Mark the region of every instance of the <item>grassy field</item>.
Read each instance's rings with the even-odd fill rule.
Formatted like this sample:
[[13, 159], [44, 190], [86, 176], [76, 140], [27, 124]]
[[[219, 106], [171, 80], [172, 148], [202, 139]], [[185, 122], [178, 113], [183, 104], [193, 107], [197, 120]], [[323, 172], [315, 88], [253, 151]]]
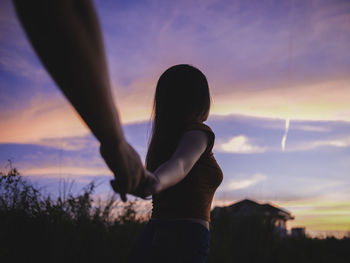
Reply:
[[[126, 262], [127, 256], [134, 241], [144, 226], [144, 221], [139, 219], [133, 201], [124, 207], [116, 217], [114, 211], [117, 201], [113, 196], [102, 205], [95, 206], [93, 200], [94, 183], [87, 185], [82, 194], [72, 194], [54, 199], [42, 193], [20, 175], [16, 169], [0, 174], [0, 258], [2, 263], [9, 262], [37, 262], [42, 260], [48, 262]], [[212, 222], [211, 229], [211, 248], [207, 263], [213, 263], [274, 262], [305, 262], [350, 263], [350, 238], [337, 239], [333, 238], [321, 239], [314, 239], [306, 237], [296, 238], [282, 238], [274, 234], [273, 225], [255, 218], [234, 221], [229, 218], [222, 217]]]

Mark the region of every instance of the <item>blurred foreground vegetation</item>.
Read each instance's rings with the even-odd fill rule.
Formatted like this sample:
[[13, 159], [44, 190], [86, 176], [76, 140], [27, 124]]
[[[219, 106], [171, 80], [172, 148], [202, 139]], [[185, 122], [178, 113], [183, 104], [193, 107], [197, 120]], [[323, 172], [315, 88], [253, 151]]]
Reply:
[[[87, 185], [80, 194], [69, 194], [55, 198], [45, 195], [20, 175], [15, 168], [5, 173], [0, 173], [0, 262], [7, 262], [109, 262], [126, 262], [129, 251], [134, 241], [144, 226], [145, 221], [138, 217], [135, 207], [135, 202], [131, 202], [122, 209], [121, 213], [116, 214], [114, 210], [118, 201], [115, 196], [96, 205], [93, 199], [94, 183]], [[307, 237], [293, 238], [282, 238], [274, 234], [273, 225], [255, 218], [251, 218], [243, 220], [233, 220], [224, 216], [212, 222], [211, 229], [211, 249], [207, 262], [213, 263], [274, 262], [315, 262], [350, 263], [350, 238], [337, 239], [333, 238], [321, 239], [312, 239]]]

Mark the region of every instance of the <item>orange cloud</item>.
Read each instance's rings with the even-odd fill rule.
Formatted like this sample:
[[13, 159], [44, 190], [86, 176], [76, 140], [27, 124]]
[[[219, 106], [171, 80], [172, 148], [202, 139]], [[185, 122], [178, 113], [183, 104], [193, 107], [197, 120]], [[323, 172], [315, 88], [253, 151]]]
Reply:
[[[331, 120], [350, 121], [350, 94], [348, 90], [350, 80], [335, 80], [326, 82], [316, 82], [297, 85], [274, 86], [270, 88], [253, 91], [249, 88], [229, 91], [222, 93], [215, 92], [223, 88], [217, 85], [213, 92], [213, 103], [212, 114], [221, 115], [239, 114], [258, 117], [297, 120], [322, 120], [327, 121]], [[63, 97], [42, 98], [38, 97], [32, 100], [27, 107], [9, 112], [0, 113], [1, 120], [0, 127], [0, 142], [40, 143], [44, 138], [62, 138], [87, 135], [89, 131], [74, 110]], [[115, 96], [123, 124], [150, 120], [155, 86], [157, 81], [153, 78], [145, 78], [133, 81], [128, 89], [113, 88], [117, 91]]]
[[[236, 90], [229, 92], [214, 95], [213, 114], [222, 115], [239, 114], [260, 117], [297, 120], [320, 120], [327, 121], [331, 120], [346, 121], [350, 121], [350, 107], [348, 102], [350, 101], [350, 94], [349, 89], [350, 83], [350, 79], [341, 79], [343, 80], [317, 81], [310, 83], [302, 83], [293, 85], [289, 84], [275, 84], [271, 88], [253, 90], [249, 88]], [[254, 85], [259, 87], [259, 82]], [[250, 86], [255, 86], [251, 83]]]
[[59, 138], [85, 135], [89, 132], [87, 128], [85, 128], [76, 113], [68, 103], [62, 98], [55, 97], [50, 99], [42, 98], [36, 98], [31, 101], [28, 106], [14, 111], [1, 113], [0, 132], [0, 142], [4, 143], [8, 143], [12, 142], [17, 143], [40, 143], [40, 140], [44, 138]]
[[[350, 84], [350, 79], [345, 78], [324, 81], [322, 80], [306, 80], [300, 83], [275, 82], [268, 87], [260, 89], [256, 89], [259, 85], [258, 81], [240, 84], [236, 83], [232, 84], [232, 88], [227, 88], [227, 83], [214, 83], [211, 86], [213, 102], [211, 114], [216, 115], [226, 115], [235, 114], [252, 116], [256, 117], [298, 120], [342, 121], [350, 121], [350, 92], [348, 92]], [[123, 121], [127, 123], [141, 121], [149, 120], [150, 116], [154, 93], [157, 80], [152, 78], [142, 78], [144, 79], [134, 81], [130, 87], [130, 92], [122, 94], [117, 100]]]
[[[70, 137], [86, 136], [90, 131], [70, 104], [61, 96], [46, 98], [42, 96], [37, 96], [30, 100], [27, 106], [21, 106], [14, 110], [7, 110], [0, 113], [1, 122], [0, 123], [0, 143], [34, 143], [42, 145], [55, 145], [59, 144], [60, 148], [64, 147], [61, 141], [54, 140]], [[155, 83], [145, 80], [134, 81], [132, 86], [125, 92], [116, 93], [118, 108], [121, 114], [123, 124], [149, 120], [150, 118], [152, 107]], [[71, 149], [71, 145], [64, 148]]]
[[50, 178], [59, 178], [66, 177], [74, 179], [78, 179], [79, 177], [90, 176], [108, 175], [112, 175], [112, 174], [108, 169], [107, 167], [89, 167], [83, 166], [85, 167], [69, 166], [63, 166], [59, 167], [55, 166], [47, 166], [49, 167], [31, 168], [23, 169], [22, 174], [25, 176], [38, 176]]

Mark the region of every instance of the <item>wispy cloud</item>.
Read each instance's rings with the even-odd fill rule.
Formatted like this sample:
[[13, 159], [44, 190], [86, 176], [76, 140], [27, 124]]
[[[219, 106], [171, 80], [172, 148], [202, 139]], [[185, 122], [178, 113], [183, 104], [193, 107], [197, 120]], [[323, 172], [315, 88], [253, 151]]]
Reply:
[[43, 138], [36, 142], [36, 144], [55, 148], [66, 151], [77, 151], [86, 148], [96, 147], [97, 149], [98, 144], [96, 140], [89, 136], [82, 136], [78, 137], [56, 138]]
[[244, 189], [252, 186], [258, 183], [267, 179], [267, 176], [257, 173], [250, 177], [243, 179], [232, 179], [227, 182], [223, 188], [223, 190], [230, 191]]
[[332, 147], [341, 148], [350, 147], [350, 137], [342, 137], [340, 138], [335, 138], [319, 140], [313, 140], [301, 142], [290, 146], [287, 150], [288, 151], [305, 151], [312, 150], [323, 147]]
[[266, 149], [262, 147], [255, 145], [252, 144], [249, 138], [243, 135], [241, 135], [233, 137], [226, 142], [219, 143], [218, 147], [217, 145], [215, 149], [215, 150], [220, 151], [231, 153], [251, 154], [252, 153], [261, 153], [265, 152]]
[[47, 82], [49, 79], [48, 74], [41, 65], [34, 64], [31, 55], [28, 59], [28, 54], [21, 54], [11, 49], [0, 48], [0, 69], [8, 72], [18, 77], [24, 77], [29, 79], [33, 81], [37, 84]]
[[311, 124], [298, 124], [298, 122], [293, 122], [293, 130], [298, 130], [311, 132], [315, 132], [326, 133], [331, 131], [331, 128], [326, 126], [317, 125]]

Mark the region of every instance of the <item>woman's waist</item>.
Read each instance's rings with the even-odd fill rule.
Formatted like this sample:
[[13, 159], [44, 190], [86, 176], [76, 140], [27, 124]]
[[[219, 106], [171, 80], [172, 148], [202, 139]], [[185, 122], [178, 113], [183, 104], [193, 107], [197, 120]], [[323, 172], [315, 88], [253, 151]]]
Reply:
[[153, 199], [152, 218], [163, 219], [189, 219], [195, 222], [200, 223], [207, 226], [210, 221], [210, 217], [211, 199], [206, 200], [202, 200], [197, 197], [195, 200], [187, 198], [179, 197], [176, 202], [166, 196], [162, 196], [157, 199]]
[[182, 218], [165, 218], [153, 217], [152, 216], [151, 221], [158, 222], [175, 222], [173, 223], [180, 222], [190, 222], [199, 224], [203, 226], [208, 230], [209, 230], [209, 222], [203, 219], [195, 218], [186, 218], [188, 217]]

